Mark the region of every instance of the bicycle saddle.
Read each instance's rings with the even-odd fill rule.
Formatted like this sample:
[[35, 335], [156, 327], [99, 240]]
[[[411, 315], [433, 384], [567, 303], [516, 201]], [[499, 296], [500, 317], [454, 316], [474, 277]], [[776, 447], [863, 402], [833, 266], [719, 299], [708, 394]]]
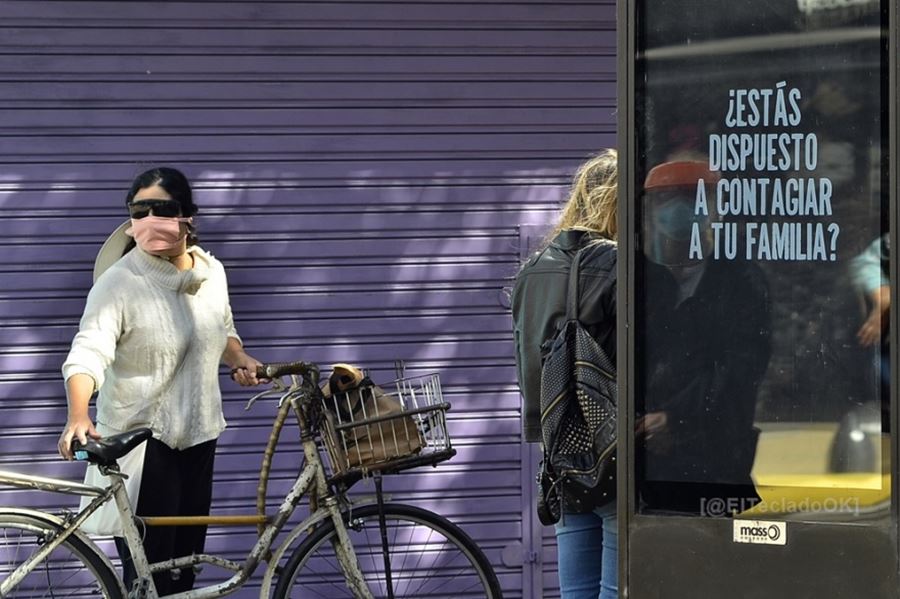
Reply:
[[104, 466], [112, 466], [117, 459], [125, 455], [142, 442], [152, 437], [152, 431], [148, 428], [141, 428], [116, 435], [107, 436], [99, 440], [88, 437], [86, 445], [82, 445], [77, 439], [73, 439], [71, 446], [76, 460], [85, 461]]

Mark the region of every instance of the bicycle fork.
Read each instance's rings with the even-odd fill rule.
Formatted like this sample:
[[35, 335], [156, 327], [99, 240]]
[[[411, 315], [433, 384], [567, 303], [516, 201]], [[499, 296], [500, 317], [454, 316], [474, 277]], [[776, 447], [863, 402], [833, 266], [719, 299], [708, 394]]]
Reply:
[[[333, 496], [319, 497], [334, 525], [336, 533], [336, 539], [333, 543], [333, 548], [340, 568], [355, 599], [375, 599], [371, 593], [360, 568], [358, 560], [341, 513], [341, 507], [337, 498]], [[315, 483], [311, 492], [315, 494], [327, 488], [327, 483], [313, 436], [309, 434], [306, 419], [304, 413], [297, 405], [297, 397], [292, 397], [291, 401], [298, 419], [305, 456], [308, 464], [319, 464], [315, 476]]]
[[[332, 544], [341, 570], [344, 575], [347, 584], [355, 599], [374, 599], [369, 589], [361, 570], [344, 522], [338, 499], [334, 495], [320, 497], [320, 501], [329, 514], [336, 530], [336, 540]], [[311, 493], [316, 494], [327, 487], [326, 481], [314, 440], [312, 436], [305, 433], [302, 437], [304, 453], [308, 464], [319, 464], [315, 474], [315, 482]], [[303, 412], [295, 407], [301, 431], [307, 430]]]
[[336, 541], [333, 546], [338, 562], [349, 588], [355, 599], [374, 599], [360, 569], [358, 560], [345, 526], [338, 502], [333, 496], [325, 500], [325, 507], [329, 512], [335, 527], [336, 535]]
[[[334, 548], [339, 564], [351, 591], [356, 599], [373, 599], [359, 566], [357, 558], [335, 498], [331, 498], [331, 505], [327, 506], [335, 523], [336, 537]], [[393, 583], [390, 560], [390, 552], [388, 542], [382, 490], [382, 479], [380, 473], [376, 473], [374, 477], [376, 489], [379, 518], [379, 530], [385, 577], [385, 587], [387, 594], [387, 599], [394, 599]], [[352, 511], [350, 517], [350, 524], [352, 528]]]

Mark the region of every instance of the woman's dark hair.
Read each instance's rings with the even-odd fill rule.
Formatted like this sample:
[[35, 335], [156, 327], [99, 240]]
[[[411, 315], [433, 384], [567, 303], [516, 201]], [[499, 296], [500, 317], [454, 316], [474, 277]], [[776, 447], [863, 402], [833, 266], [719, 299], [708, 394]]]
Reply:
[[[170, 167], [158, 167], [144, 172], [135, 178], [126, 196], [126, 206], [130, 203], [138, 192], [143, 189], [158, 185], [164, 189], [171, 197], [180, 203], [182, 210], [182, 216], [191, 217], [197, 214], [198, 208], [193, 199], [192, 189], [188, 180], [182, 172]], [[197, 245], [199, 239], [196, 233], [196, 227], [192, 224], [188, 224], [187, 246]], [[127, 245], [123, 252], [123, 256], [135, 247], [136, 243], [132, 238]]]
[[126, 197], [126, 205], [133, 200], [138, 191], [156, 185], [162, 187], [170, 196], [181, 204], [183, 216], [190, 217], [197, 214], [198, 209], [193, 200], [193, 196], [190, 184], [184, 174], [176, 169], [168, 167], [158, 167], [153, 169], [146, 171], [135, 178]]

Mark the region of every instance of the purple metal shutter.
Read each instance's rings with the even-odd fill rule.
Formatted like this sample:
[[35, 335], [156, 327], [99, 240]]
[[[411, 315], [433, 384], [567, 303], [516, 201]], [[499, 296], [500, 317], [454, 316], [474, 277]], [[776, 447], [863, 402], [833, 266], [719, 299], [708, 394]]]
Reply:
[[[123, 192], [134, 175], [153, 164], [182, 167], [196, 186], [202, 244], [224, 262], [229, 272], [233, 308], [246, 345], [259, 359], [357, 363], [370, 369], [376, 381], [391, 377], [394, 359], [405, 360], [412, 374], [438, 370], [453, 406], [451, 431], [460, 456], [436, 469], [397, 477], [389, 484], [396, 498], [434, 509], [460, 524], [478, 540], [497, 568], [508, 597], [555, 596], [555, 551], [533, 522], [531, 448], [522, 444], [509, 319], [503, 288], [520, 260], [518, 226], [552, 220], [574, 166], [595, 150], [614, 144], [615, 42], [614, 2], [489, 1], [479, 2], [72, 2], [7, 0], [0, 5], [0, 163], [0, 230], [4, 255], [0, 276], [0, 467], [78, 480], [84, 467], [57, 460], [54, 445], [66, 415], [59, 369], [77, 325], [98, 246], [123, 218]], [[270, 403], [242, 411], [249, 394], [222, 378], [229, 428], [220, 440], [213, 511], [238, 514], [252, 509], [257, 469], [274, 410]], [[298, 466], [297, 445], [288, 429], [269, 490], [272, 503], [286, 491]], [[236, 558], [253, 543], [253, 531], [211, 530], [207, 549]], [[73, 505], [68, 497], [3, 489], [0, 503], [55, 508]]]

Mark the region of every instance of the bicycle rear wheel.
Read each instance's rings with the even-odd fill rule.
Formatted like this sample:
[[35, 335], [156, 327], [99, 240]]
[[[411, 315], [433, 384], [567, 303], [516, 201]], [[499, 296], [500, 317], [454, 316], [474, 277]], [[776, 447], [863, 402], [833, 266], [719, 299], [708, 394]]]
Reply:
[[[15, 587], [3, 595], [4, 599], [23, 599], [75, 597], [102, 597], [106, 599], [123, 599], [117, 576], [92, 547], [73, 535], [52, 551], [46, 559], [41, 562]], [[7, 513], [0, 515], [0, 585], [21, 564], [38, 551], [59, 531], [58, 525], [33, 516]]]
[[[474, 541], [459, 528], [441, 516], [417, 507], [398, 504], [384, 504], [393, 596], [397, 599], [474, 598], [501, 599], [500, 586], [492, 567]], [[318, 598], [337, 599], [354, 596], [347, 587], [333, 548], [337, 536], [333, 523], [327, 522], [316, 529], [291, 554], [276, 587], [275, 597], [297, 599]], [[344, 514], [347, 529], [363, 575], [374, 599], [389, 598], [377, 505], [358, 507]]]

